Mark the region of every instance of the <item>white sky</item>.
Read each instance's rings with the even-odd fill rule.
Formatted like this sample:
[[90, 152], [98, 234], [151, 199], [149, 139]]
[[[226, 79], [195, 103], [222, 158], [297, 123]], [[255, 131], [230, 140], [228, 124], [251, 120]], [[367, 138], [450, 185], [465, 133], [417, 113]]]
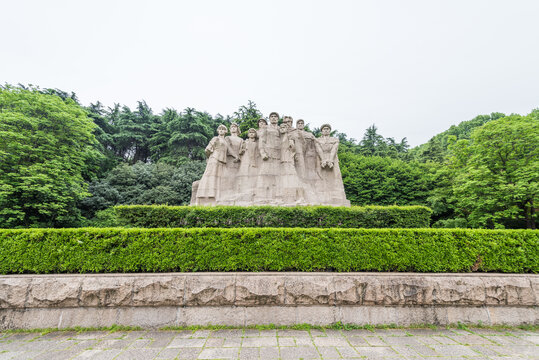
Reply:
[[408, 138], [410, 145], [417, 145], [453, 125], [481, 114], [496, 112], [527, 114], [539, 105], [539, 0], [460, 0], [284, 1], [194, 1], [114, 1], [56, 1], [0, 0], [2, 35], [0, 51], [0, 82], [31, 84], [75, 92], [84, 105], [98, 100], [109, 106], [116, 102], [134, 107], [137, 100], [144, 100], [158, 113], [165, 107], [180, 109], [191, 107], [214, 114], [230, 114], [251, 99], [266, 116], [272, 111], [303, 119], [315, 127], [325, 122], [359, 140], [367, 127], [374, 123], [384, 137]]

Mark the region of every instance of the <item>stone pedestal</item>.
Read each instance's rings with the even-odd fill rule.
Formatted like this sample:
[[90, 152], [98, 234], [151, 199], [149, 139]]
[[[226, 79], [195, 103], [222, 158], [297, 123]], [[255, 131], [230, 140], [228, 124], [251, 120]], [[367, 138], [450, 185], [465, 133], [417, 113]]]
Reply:
[[0, 276], [0, 329], [31, 328], [102, 327], [114, 324], [150, 328], [177, 326], [217, 324], [238, 326], [264, 324], [289, 325], [301, 323], [327, 325], [337, 322], [360, 325], [395, 324], [403, 326], [422, 323], [445, 325], [453, 323], [482, 323], [486, 325], [539, 324], [538, 291], [539, 275], [471, 274], [368, 273], [171, 273], [165, 274], [37, 275], [18, 275]]

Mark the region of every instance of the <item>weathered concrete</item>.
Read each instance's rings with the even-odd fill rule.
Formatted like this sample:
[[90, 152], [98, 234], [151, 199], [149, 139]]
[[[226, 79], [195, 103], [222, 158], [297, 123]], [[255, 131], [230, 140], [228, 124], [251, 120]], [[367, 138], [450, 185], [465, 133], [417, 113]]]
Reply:
[[459, 322], [493, 324], [538, 324], [539, 318], [537, 279], [539, 275], [475, 274], [360, 273], [174, 273], [168, 274], [20, 275], [0, 276], [0, 329], [17, 328], [125, 325], [151, 327], [178, 325], [224, 324], [229, 325], [277, 324], [288, 325], [306, 323], [325, 325], [337, 322], [360, 324], [389, 324], [409, 325], [418, 323], [447, 324]]

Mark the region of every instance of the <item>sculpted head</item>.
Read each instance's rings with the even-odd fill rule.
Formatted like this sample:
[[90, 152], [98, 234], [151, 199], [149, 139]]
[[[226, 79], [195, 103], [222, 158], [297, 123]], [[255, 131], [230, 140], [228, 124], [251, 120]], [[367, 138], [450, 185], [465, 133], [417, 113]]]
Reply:
[[323, 124], [321, 128], [321, 132], [323, 136], [329, 136], [331, 132], [331, 126], [328, 124]]
[[285, 125], [286, 123], [290, 130], [292, 127], [293, 120], [291, 116], [284, 116], [283, 118], [283, 122]]
[[282, 123], [279, 127], [279, 132], [282, 134], [287, 133], [289, 128], [288, 129], [288, 125], [286, 123]]
[[297, 129], [302, 130], [304, 129], [305, 125], [304, 120], [300, 119], [298, 119], [296, 123], [296, 125]]
[[222, 124], [218, 126], [217, 131], [219, 135], [220, 136], [224, 136], [227, 132], [227, 127], [224, 125]]
[[253, 128], [250, 128], [248, 131], [248, 138], [254, 141], [255, 138], [256, 140], [257, 135], [257, 131]]
[[230, 126], [230, 133], [233, 135], [239, 135], [240, 131], [239, 126], [237, 123], [233, 122]]
[[258, 120], [258, 128], [261, 129], [267, 126], [268, 125], [266, 120], [263, 118], [262, 118]]
[[279, 118], [279, 114], [276, 112], [271, 112], [269, 116], [270, 122], [272, 125], [276, 125], [278, 122]]

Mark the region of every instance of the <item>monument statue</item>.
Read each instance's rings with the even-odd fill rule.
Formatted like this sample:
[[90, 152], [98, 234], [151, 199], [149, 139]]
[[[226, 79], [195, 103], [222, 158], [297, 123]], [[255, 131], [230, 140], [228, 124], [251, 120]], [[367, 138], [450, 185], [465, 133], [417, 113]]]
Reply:
[[222, 182], [225, 167], [227, 163], [228, 149], [228, 144], [225, 138], [225, 136], [227, 129], [225, 125], [220, 125], [217, 130], [218, 136], [212, 138], [205, 150], [206, 156], [208, 157], [205, 171], [198, 185], [196, 193], [196, 199], [197, 205], [210, 205], [215, 204], [218, 199], [220, 199]]
[[225, 139], [227, 143], [227, 158], [222, 179], [221, 180], [221, 192], [220, 203], [223, 205], [233, 205], [236, 198], [234, 193], [237, 187], [236, 177], [240, 167], [240, 150], [244, 141], [239, 137], [240, 131], [238, 124], [233, 122], [230, 126], [230, 136], [226, 136]]
[[258, 149], [257, 132], [253, 127], [248, 130], [248, 139], [243, 142], [240, 149], [241, 161], [237, 177], [237, 189], [234, 190], [237, 195], [237, 200], [234, 205], [252, 205], [256, 183], [261, 161], [261, 157]]
[[323, 199], [332, 204], [339, 204], [344, 206], [348, 202], [346, 199], [337, 154], [339, 142], [339, 139], [334, 137], [330, 137], [331, 127], [328, 123], [321, 126], [321, 137], [315, 139], [316, 151], [320, 160], [320, 173], [321, 181], [319, 186], [317, 186], [317, 191], [320, 191]]
[[248, 130], [248, 137], [245, 141], [239, 137], [239, 126], [235, 123], [230, 124], [230, 136], [226, 136], [227, 128], [223, 125], [218, 126], [218, 136], [212, 138], [206, 149], [207, 165], [201, 180], [193, 182], [191, 205], [274, 205], [287, 206], [312, 205], [351, 206], [346, 198], [337, 155], [339, 140], [330, 136], [331, 126], [325, 123], [321, 129], [322, 134], [319, 139], [305, 129], [304, 120], [298, 120], [294, 129], [292, 116], [283, 116], [283, 123], [279, 126], [279, 114], [273, 111], [269, 116], [269, 126], [265, 119], [259, 119], [257, 131], [253, 128]]

